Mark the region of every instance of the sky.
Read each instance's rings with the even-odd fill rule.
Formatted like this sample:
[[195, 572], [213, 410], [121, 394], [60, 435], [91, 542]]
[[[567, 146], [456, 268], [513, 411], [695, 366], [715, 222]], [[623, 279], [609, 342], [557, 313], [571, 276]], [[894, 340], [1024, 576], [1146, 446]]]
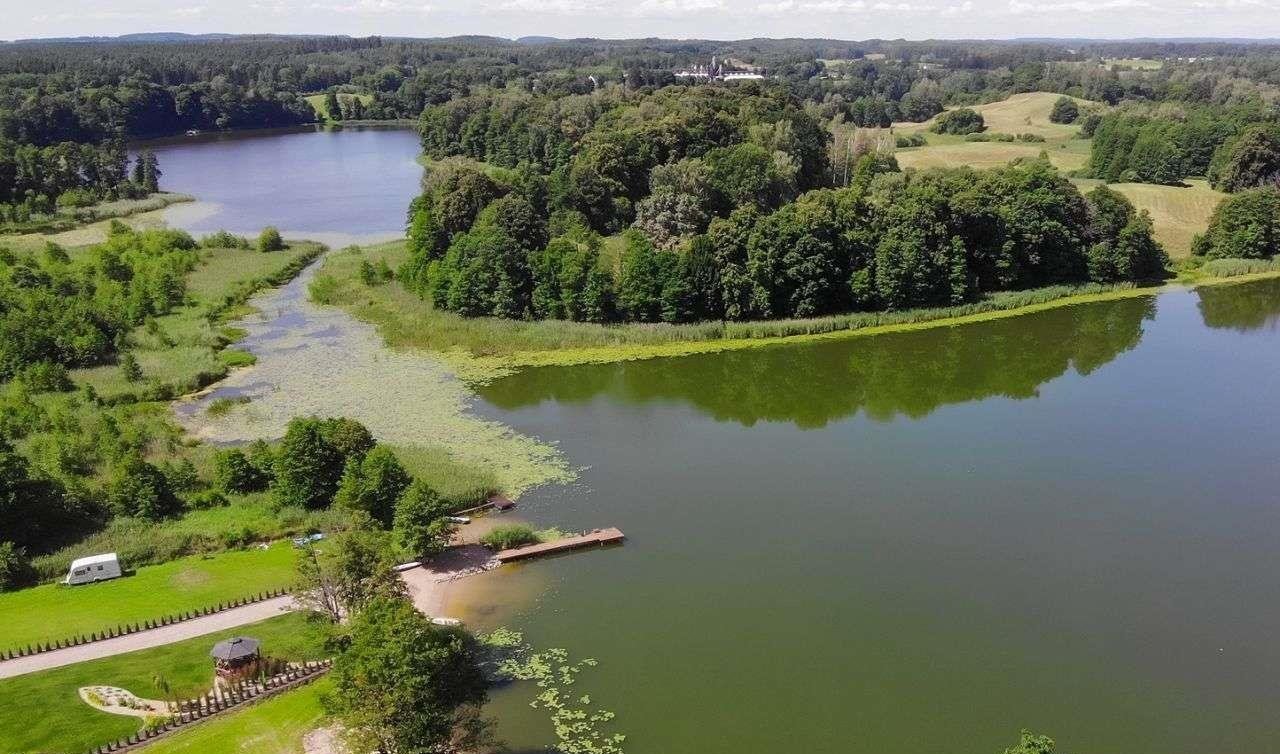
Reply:
[[1132, 37], [1280, 37], [1280, 0], [0, 0], [0, 39], [90, 35], [110, 36], [138, 32], [312, 33], [427, 37], [478, 34], [505, 37], [526, 36], [629, 38], [644, 37], [728, 39], [755, 37], [899, 38]]

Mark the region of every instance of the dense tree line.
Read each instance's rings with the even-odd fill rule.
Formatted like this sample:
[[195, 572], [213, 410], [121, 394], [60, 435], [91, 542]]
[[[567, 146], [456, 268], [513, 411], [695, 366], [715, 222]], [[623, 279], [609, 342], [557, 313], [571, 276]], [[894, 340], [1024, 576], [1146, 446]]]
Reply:
[[1270, 185], [1242, 191], [1223, 200], [1215, 210], [1205, 233], [1194, 240], [1192, 253], [1209, 258], [1265, 259], [1280, 255], [1280, 187]]
[[97, 365], [113, 360], [126, 333], [149, 318], [165, 314], [184, 300], [186, 275], [198, 261], [195, 241], [182, 231], [154, 230], [135, 232], [115, 222], [106, 241], [73, 262], [61, 248], [49, 243], [42, 255], [0, 253], [0, 379], [7, 380], [34, 369]]
[[62, 142], [43, 147], [18, 143], [0, 136], [0, 225], [26, 223], [39, 216], [49, 215], [60, 209], [72, 209], [88, 206], [100, 201], [144, 197], [159, 190], [160, 167], [153, 153], [147, 150], [137, 156], [131, 166], [123, 142], [111, 140], [97, 144]]
[[795, 197], [768, 190], [780, 177], [769, 172], [776, 162], [746, 143], [658, 166], [650, 171], [650, 194], [640, 201], [634, 226], [622, 235], [622, 253], [612, 262], [604, 260], [602, 241], [582, 205], [543, 200], [537, 181], [505, 183], [473, 166], [455, 163], [428, 179], [428, 191], [410, 207], [410, 259], [399, 273], [403, 283], [440, 307], [469, 316], [595, 321], [677, 322], [808, 317], [854, 310], [891, 310], [964, 303], [990, 292], [1086, 281], [1148, 280], [1163, 277], [1167, 258], [1152, 236], [1151, 219], [1118, 194], [1103, 187], [1084, 197], [1046, 162], [1034, 161], [991, 171], [955, 170], [900, 174], [890, 156], [863, 154], [851, 188], [810, 190]]
[[[42, 146], [63, 141], [96, 142], [110, 136], [158, 135], [192, 129], [258, 127], [314, 121], [316, 116], [300, 95], [317, 92], [360, 92], [372, 97], [361, 116], [376, 119], [417, 117], [423, 108], [480, 92], [498, 90], [559, 97], [588, 94], [603, 84], [648, 92], [675, 83], [674, 70], [712, 58], [761, 67], [803, 101], [822, 108], [822, 114], [866, 126], [930, 118], [946, 104], [972, 104], [1026, 91], [1055, 91], [1113, 104], [1126, 100], [1229, 104], [1250, 98], [1273, 99], [1280, 86], [1280, 67], [1275, 46], [1216, 43], [940, 42], [801, 40], [570, 40], [535, 43], [478, 37], [428, 40], [332, 37], [232, 37], [217, 39], [147, 42], [25, 43], [0, 47], [0, 136]], [[1100, 57], [1144, 55], [1166, 60], [1160, 70], [1118, 70], [1099, 64]]]
[[1102, 117], [1094, 129], [1089, 170], [1092, 176], [1110, 181], [1130, 181], [1176, 185], [1188, 176], [1209, 176], [1216, 188], [1233, 191], [1276, 180], [1280, 173], [1280, 110], [1255, 101], [1231, 107], [1199, 107], [1178, 109], [1171, 113], [1122, 111]]

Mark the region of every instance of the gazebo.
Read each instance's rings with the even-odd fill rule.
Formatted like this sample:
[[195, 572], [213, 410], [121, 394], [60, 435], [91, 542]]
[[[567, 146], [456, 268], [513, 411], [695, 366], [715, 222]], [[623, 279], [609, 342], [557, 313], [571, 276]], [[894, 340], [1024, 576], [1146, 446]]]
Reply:
[[256, 639], [248, 637], [234, 637], [217, 643], [210, 652], [210, 656], [214, 659], [215, 671], [218, 676], [226, 678], [237, 678], [251, 675], [256, 672], [261, 659], [259, 650], [260, 642]]

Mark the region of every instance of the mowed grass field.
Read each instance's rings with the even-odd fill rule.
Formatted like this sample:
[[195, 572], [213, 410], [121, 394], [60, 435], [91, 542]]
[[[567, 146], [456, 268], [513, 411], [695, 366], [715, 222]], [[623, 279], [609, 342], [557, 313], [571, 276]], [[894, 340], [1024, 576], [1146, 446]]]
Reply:
[[[1161, 243], [1172, 258], [1177, 259], [1190, 256], [1193, 236], [1203, 233], [1215, 208], [1226, 195], [1211, 188], [1205, 180], [1187, 180], [1188, 186], [1182, 187], [1135, 183], [1109, 184], [1110, 188], [1124, 195], [1138, 208], [1150, 212], [1153, 221], [1156, 239]], [[1087, 193], [1102, 182], [1094, 179], [1073, 179], [1082, 191]]]
[[234, 600], [289, 585], [292, 581], [295, 555], [290, 542], [279, 542], [264, 550], [256, 548], [203, 556], [191, 556], [159, 565], [138, 568], [134, 574], [106, 582], [70, 587], [60, 584], [48, 584], [0, 594], [0, 647], [11, 648], [83, 634]]
[[[111, 714], [95, 710], [78, 697], [78, 688], [91, 685], [109, 685], [124, 688], [145, 699], [188, 698], [207, 692], [212, 687], [213, 671], [208, 652], [217, 641], [234, 636], [248, 636], [261, 640], [263, 655], [291, 661], [321, 660], [325, 657], [323, 628], [303, 613], [292, 613], [234, 629], [158, 647], [11, 678], [0, 682], [0, 754], [78, 754], [136, 732], [143, 726], [142, 718]], [[161, 678], [172, 691], [168, 696], [155, 684]], [[204, 723], [192, 729], [231, 721], [233, 716], [220, 721]], [[268, 710], [268, 717], [279, 709]], [[263, 748], [252, 751], [277, 751]]]
[[321, 698], [332, 686], [326, 677], [317, 681], [262, 702], [197, 725], [157, 742], [145, 749], [147, 754], [301, 754], [304, 750], [302, 739], [309, 732], [323, 725], [325, 713]]

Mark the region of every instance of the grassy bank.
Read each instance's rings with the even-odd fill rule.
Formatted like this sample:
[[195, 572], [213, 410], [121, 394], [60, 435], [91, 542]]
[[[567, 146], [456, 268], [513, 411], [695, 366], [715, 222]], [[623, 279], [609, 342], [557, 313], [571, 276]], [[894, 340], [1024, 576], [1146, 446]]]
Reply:
[[89, 224], [160, 210], [172, 204], [195, 201], [194, 197], [186, 194], [160, 192], [141, 199], [125, 199], [100, 203], [84, 207], [59, 209], [55, 215], [40, 218], [17, 225], [0, 225], [0, 243], [5, 242], [10, 235], [22, 236], [61, 233]]
[[[224, 552], [216, 555], [190, 556], [159, 565], [138, 567], [132, 575], [101, 583], [71, 587], [55, 583], [0, 594], [0, 613], [6, 617], [0, 624], [0, 647], [10, 648], [92, 632], [229, 601], [289, 585], [293, 579], [294, 548], [286, 541], [263, 550], [256, 548]], [[125, 558], [123, 565], [132, 569], [132, 564]]]
[[4, 680], [0, 680], [0, 699], [9, 700], [0, 706], [0, 754], [24, 754], [37, 751], [52, 754], [78, 754], [135, 732], [142, 726], [142, 718], [110, 714], [93, 709], [79, 698], [77, 689], [90, 685], [110, 685], [124, 688], [143, 698], [163, 699], [167, 696], [155, 683], [161, 677], [171, 688], [170, 696], [189, 697], [208, 691], [214, 678], [208, 652], [215, 642], [238, 634], [260, 639], [263, 655], [292, 661], [315, 660], [325, 657], [322, 630], [301, 614], [289, 614], [251, 625], [167, 645]]
[[127, 340], [143, 372], [143, 380], [129, 382], [115, 364], [76, 370], [71, 375], [78, 384], [92, 386], [100, 397], [110, 402], [166, 399], [199, 389], [224, 377], [231, 368], [253, 363], [248, 353], [226, 348], [240, 337], [240, 332], [227, 323], [250, 312], [245, 302], [257, 291], [288, 282], [325, 250], [320, 244], [292, 242], [284, 252], [262, 253], [253, 250], [216, 248], [203, 250], [201, 265], [187, 277], [187, 304], [156, 320], [151, 325], [136, 327]]
[[158, 741], [145, 749], [146, 754], [301, 754], [304, 750], [302, 736], [324, 724], [325, 712], [321, 699], [332, 687], [326, 678], [197, 725]]
[[[406, 257], [403, 243], [390, 243], [358, 251], [350, 250], [328, 255], [312, 287], [312, 297], [319, 302], [343, 307], [358, 318], [375, 325], [389, 345], [398, 348], [417, 348], [441, 352], [466, 380], [484, 381], [522, 367], [600, 363], [751, 348], [786, 341], [870, 335], [984, 321], [1076, 304], [1157, 293], [1169, 286], [1137, 287], [1131, 284], [1062, 286], [996, 294], [963, 306], [888, 312], [856, 313], [810, 319], [731, 323], [714, 322], [688, 325], [600, 325], [559, 321], [518, 321], [489, 318], [465, 318], [435, 309], [394, 282], [370, 288], [359, 281], [358, 270], [361, 259], [384, 260], [394, 268]], [[1213, 271], [1236, 267], [1216, 263], [1208, 270], [1197, 270], [1180, 282], [1203, 284], [1222, 277]], [[1261, 276], [1280, 274], [1259, 269]]]

